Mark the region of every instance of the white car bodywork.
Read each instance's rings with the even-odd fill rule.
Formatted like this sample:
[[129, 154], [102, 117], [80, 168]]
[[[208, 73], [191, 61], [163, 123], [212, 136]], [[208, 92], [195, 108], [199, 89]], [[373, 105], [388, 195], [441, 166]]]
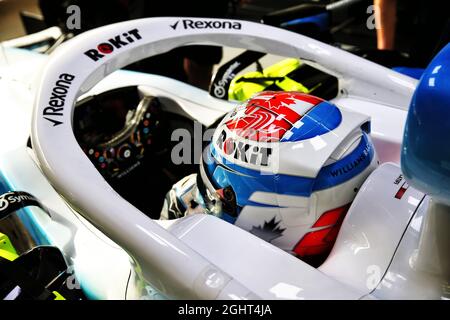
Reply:
[[[398, 164], [385, 164], [375, 171], [364, 184], [345, 219], [333, 250], [326, 262], [316, 269], [270, 244], [214, 216], [196, 215], [168, 222], [152, 220], [118, 195], [108, 184], [84, 154], [74, 137], [72, 123], [74, 103], [80, 97], [127, 85], [138, 85], [142, 94], [149, 94], [171, 100], [164, 107], [208, 125], [230, 110], [234, 104], [213, 98], [206, 92], [180, 82], [163, 77], [126, 71], [114, 71], [134, 61], [190, 43], [207, 43], [262, 51], [283, 56], [300, 57], [306, 62], [338, 77], [340, 94], [332, 101], [342, 107], [368, 115], [372, 120], [372, 136], [380, 161], [398, 163], [407, 109], [416, 85], [415, 80], [333, 47], [294, 33], [250, 22], [207, 19], [156, 18], [130, 21], [104, 27], [87, 32], [63, 44], [49, 58], [9, 48], [6, 54], [14, 56], [0, 68], [0, 94], [2, 101], [0, 124], [0, 169], [16, 190], [24, 190], [38, 197], [52, 212], [52, 220], [47, 216], [34, 216], [36, 223], [51, 236], [51, 241], [63, 250], [84, 290], [90, 298], [107, 299], [171, 298], [210, 299], [320, 299], [411, 298], [438, 299], [443, 295], [441, 274], [419, 269], [410, 261], [418, 247], [427, 197], [412, 188], [408, 188], [404, 201], [394, 202], [395, 181], [401, 173]], [[62, 114], [54, 118], [62, 124], [55, 126], [43, 117], [54, 86], [63, 72], [75, 76], [66, 94]], [[108, 39], [137, 28], [141, 38], [120, 48], [95, 62], [83, 53]], [[31, 131], [33, 151], [26, 149], [26, 143]], [[195, 28], [186, 27], [184, 20], [193, 21]], [[29, 72], [37, 69], [43, 68], [43, 72]], [[204, 26], [235, 26], [213, 28]]]

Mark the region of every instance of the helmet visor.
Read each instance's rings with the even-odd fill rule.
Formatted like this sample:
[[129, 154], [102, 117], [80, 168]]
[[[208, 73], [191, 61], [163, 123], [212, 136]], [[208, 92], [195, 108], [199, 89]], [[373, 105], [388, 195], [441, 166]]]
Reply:
[[223, 188], [216, 188], [211, 181], [205, 168], [202, 160], [200, 163], [200, 174], [197, 175], [197, 186], [200, 194], [205, 204], [207, 210], [212, 214], [219, 216], [219, 214], [223, 218], [227, 218], [227, 215], [232, 220], [236, 218], [238, 214], [239, 210], [237, 203], [236, 196], [232, 186], [227, 186]]

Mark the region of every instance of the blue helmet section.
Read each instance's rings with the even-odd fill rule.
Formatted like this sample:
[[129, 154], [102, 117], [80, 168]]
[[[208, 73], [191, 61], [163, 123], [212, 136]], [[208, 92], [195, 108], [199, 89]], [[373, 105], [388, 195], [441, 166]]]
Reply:
[[329, 132], [338, 127], [342, 120], [342, 115], [339, 109], [333, 104], [325, 101], [318, 104], [305, 114], [301, 119], [302, 125], [298, 127], [294, 126], [290, 129], [291, 135], [286, 135], [280, 140], [281, 142], [290, 141], [299, 141], [309, 139]]
[[450, 136], [450, 44], [448, 44], [432, 61], [423, 74], [414, 94], [410, 107], [405, 128], [401, 159], [402, 170], [411, 185], [429, 194], [450, 205], [450, 145], [447, 140]]
[[374, 156], [375, 152], [374, 148], [367, 135], [364, 131], [360, 141], [360, 142], [356, 148], [348, 155], [332, 164], [323, 167], [320, 171], [316, 179], [313, 190], [315, 191], [333, 187], [349, 180], [363, 172], [370, 164]]
[[236, 195], [237, 205], [242, 208], [247, 205], [260, 206], [267, 206], [262, 204], [253, 202], [249, 200], [250, 196], [257, 191], [288, 195], [309, 197], [313, 192], [324, 189], [336, 186], [351, 179], [359, 174], [369, 166], [374, 156], [374, 149], [367, 135], [364, 131], [359, 144], [350, 154], [330, 165], [323, 167], [316, 178], [312, 178], [282, 174], [263, 174], [259, 171], [246, 168], [240, 166], [226, 161], [219, 155], [212, 144], [207, 147], [211, 149], [205, 151], [204, 166], [210, 181], [216, 189], [224, 188], [230, 186], [232, 187]]
[[401, 67], [393, 67], [395, 68], [391, 68], [395, 71], [403, 74], [416, 79], [420, 79], [425, 69], [421, 68]]

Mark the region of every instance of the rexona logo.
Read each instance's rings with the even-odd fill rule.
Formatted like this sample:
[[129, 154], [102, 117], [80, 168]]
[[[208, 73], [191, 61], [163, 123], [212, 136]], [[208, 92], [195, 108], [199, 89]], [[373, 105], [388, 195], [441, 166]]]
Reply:
[[104, 55], [111, 54], [115, 49], [119, 49], [125, 46], [138, 40], [142, 39], [138, 29], [134, 29], [114, 37], [105, 42], [99, 44], [96, 49], [91, 49], [83, 53], [95, 62], [99, 60], [106, 56]]
[[175, 31], [181, 21], [180, 27], [187, 29], [231, 29], [240, 30], [242, 27], [241, 23], [236, 21], [216, 20], [200, 20], [182, 19], [169, 26]]
[[69, 89], [72, 82], [75, 78], [75, 75], [64, 73], [59, 75], [58, 79], [53, 87], [49, 101], [48, 106], [44, 108], [43, 113], [44, 119], [50, 122], [55, 126], [62, 124], [63, 123], [54, 117], [62, 117], [65, 104], [65, 100]]

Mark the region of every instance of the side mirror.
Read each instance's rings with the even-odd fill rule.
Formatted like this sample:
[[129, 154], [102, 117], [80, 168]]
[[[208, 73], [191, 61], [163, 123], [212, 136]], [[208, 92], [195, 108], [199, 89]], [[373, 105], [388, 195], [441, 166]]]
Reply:
[[441, 276], [444, 282], [450, 278], [450, 243], [449, 239], [450, 225], [450, 75], [450, 43], [433, 59], [423, 74], [413, 96], [406, 122], [401, 157], [401, 165], [403, 173], [410, 185], [429, 195], [431, 198], [424, 217], [417, 254], [414, 264], [419, 269], [426, 272]]
[[402, 148], [401, 161], [402, 170], [406, 178], [411, 185], [429, 195], [437, 202], [450, 206], [450, 76], [450, 44], [448, 44], [432, 61], [423, 74], [413, 96], [406, 123]]

